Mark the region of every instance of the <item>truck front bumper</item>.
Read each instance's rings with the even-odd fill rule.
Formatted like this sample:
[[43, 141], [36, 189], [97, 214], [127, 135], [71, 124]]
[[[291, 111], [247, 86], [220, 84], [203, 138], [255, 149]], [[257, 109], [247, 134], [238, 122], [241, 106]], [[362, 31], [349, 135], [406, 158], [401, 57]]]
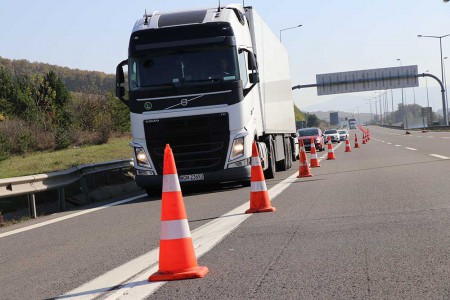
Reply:
[[[251, 166], [245, 166], [243, 167], [239, 167], [221, 170], [219, 171], [204, 173], [204, 180], [191, 181], [187, 182], [180, 182], [181, 185], [199, 185], [207, 183], [237, 182], [246, 181], [250, 181], [251, 175]], [[162, 186], [162, 175], [136, 175], [135, 180], [138, 186], [144, 189]]]

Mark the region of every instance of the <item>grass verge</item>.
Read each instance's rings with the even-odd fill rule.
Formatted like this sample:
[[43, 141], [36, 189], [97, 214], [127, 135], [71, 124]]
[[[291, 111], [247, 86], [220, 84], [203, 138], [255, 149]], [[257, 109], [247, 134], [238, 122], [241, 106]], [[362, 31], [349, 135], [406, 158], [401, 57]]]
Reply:
[[129, 145], [131, 139], [128, 135], [124, 137], [118, 137], [110, 138], [107, 144], [71, 148], [58, 151], [33, 153], [20, 156], [14, 156], [5, 160], [0, 162], [0, 179], [53, 172], [67, 169], [76, 166], [86, 164], [103, 162], [131, 158], [131, 149]]

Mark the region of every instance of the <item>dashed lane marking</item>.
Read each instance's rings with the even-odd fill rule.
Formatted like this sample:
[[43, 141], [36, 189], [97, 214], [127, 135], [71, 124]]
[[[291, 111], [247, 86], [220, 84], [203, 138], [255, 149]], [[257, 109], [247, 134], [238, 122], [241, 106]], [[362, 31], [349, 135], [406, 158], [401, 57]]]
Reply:
[[408, 147], [405, 147], [405, 149], [412, 150], [413, 151], [417, 151], [417, 149]]
[[449, 157], [444, 156], [436, 154], [428, 154], [431, 156], [442, 159], [450, 159]]

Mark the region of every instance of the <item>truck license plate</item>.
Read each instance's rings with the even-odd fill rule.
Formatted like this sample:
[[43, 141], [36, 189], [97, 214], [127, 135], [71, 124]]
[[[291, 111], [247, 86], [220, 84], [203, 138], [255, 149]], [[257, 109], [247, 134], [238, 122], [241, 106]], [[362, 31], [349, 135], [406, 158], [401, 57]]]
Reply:
[[198, 174], [181, 175], [179, 176], [179, 180], [180, 182], [197, 181], [204, 180], [204, 174], [202, 173], [200, 173]]

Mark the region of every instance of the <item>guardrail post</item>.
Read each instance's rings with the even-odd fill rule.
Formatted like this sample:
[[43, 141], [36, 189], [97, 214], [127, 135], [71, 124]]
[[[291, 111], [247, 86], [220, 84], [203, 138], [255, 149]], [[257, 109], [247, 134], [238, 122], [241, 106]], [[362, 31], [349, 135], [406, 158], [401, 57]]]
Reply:
[[125, 177], [124, 179], [124, 169], [123, 168], [119, 168], [119, 172], [120, 180], [123, 181], [124, 181]]
[[110, 183], [110, 179], [109, 172], [111, 171], [105, 171], [104, 173], [105, 181], [106, 185], [109, 185]]
[[60, 211], [65, 211], [66, 207], [65, 198], [65, 191], [64, 187], [62, 187], [58, 189], [58, 197], [59, 201]]
[[81, 179], [81, 183], [83, 192], [85, 197], [85, 201], [88, 203], [90, 203], [91, 202], [89, 194], [88, 186], [87, 185], [86, 178], [83, 176]]
[[35, 199], [35, 194], [27, 194], [29, 210], [31, 219], [32, 218], [35, 219], [37, 218], [36, 204]]

